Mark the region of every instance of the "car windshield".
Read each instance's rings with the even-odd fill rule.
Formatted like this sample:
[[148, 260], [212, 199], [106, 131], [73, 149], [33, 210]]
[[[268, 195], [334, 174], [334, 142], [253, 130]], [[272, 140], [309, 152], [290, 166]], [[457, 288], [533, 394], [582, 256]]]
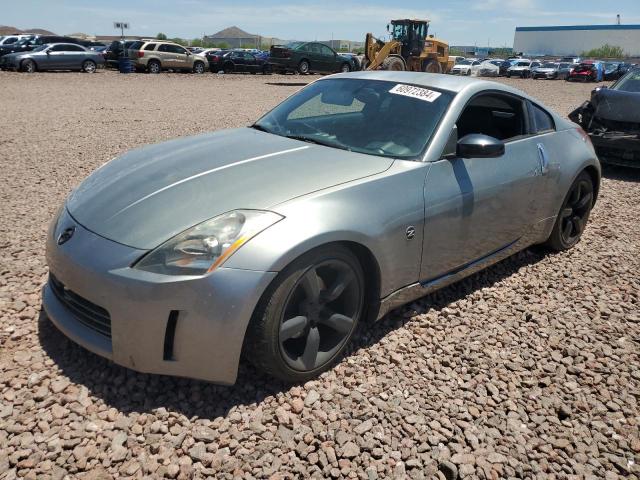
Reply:
[[592, 71], [590, 70], [594, 67], [590, 64], [586, 64], [588, 65], [579, 64], [575, 69], [576, 72], [581, 72]]
[[614, 90], [636, 93], [640, 93], [640, 69], [629, 72], [625, 75], [617, 82], [611, 87]]
[[557, 64], [553, 63], [544, 63], [541, 67], [541, 68], [545, 68], [554, 69], [557, 67]]
[[17, 41], [15, 44], [17, 46], [21, 46], [31, 44], [34, 39], [34, 37], [26, 37], [22, 39]]
[[515, 66], [520, 67], [526, 67], [530, 66], [530, 62], [529, 62], [523, 61], [525, 62], [517, 62]]
[[412, 159], [420, 155], [432, 137], [442, 116], [453, 98], [454, 93], [394, 82], [365, 79], [328, 79], [315, 82], [283, 102], [253, 125], [257, 129], [278, 135], [345, 150], [367, 154], [405, 159]]
[[294, 50], [298, 48], [303, 45], [304, 45], [304, 42], [292, 42], [288, 44], [285, 47], [291, 50]]
[[472, 61], [468, 60], [461, 60], [457, 62], [457, 65], [471, 65]]
[[572, 66], [572, 64], [566, 63], [561, 63], [560, 66], [560, 68], [564, 69], [571, 68]]

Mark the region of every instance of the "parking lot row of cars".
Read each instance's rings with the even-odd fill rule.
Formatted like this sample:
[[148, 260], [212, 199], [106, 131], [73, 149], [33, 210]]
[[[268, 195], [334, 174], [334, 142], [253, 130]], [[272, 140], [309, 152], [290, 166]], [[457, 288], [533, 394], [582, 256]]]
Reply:
[[582, 60], [578, 57], [566, 57], [555, 60], [535, 60], [524, 58], [496, 59], [471, 59], [459, 57], [451, 71], [452, 74], [494, 77], [500, 76], [539, 79], [557, 79], [589, 81], [616, 80], [626, 73], [633, 65], [622, 62], [591, 60]]
[[14, 35], [0, 38], [0, 68], [29, 72], [40, 70], [79, 70], [92, 73], [100, 66], [118, 67], [124, 60], [131, 71], [158, 73], [164, 70], [187, 71], [201, 74], [209, 70], [213, 72], [243, 72], [267, 74], [273, 72], [325, 73], [344, 72], [360, 69], [356, 55], [338, 53], [326, 45], [316, 42], [296, 42], [283, 46], [273, 46], [269, 52], [257, 50], [187, 48], [173, 42], [154, 39], [130, 41], [115, 41], [107, 46], [70, 37], [47, 35]]

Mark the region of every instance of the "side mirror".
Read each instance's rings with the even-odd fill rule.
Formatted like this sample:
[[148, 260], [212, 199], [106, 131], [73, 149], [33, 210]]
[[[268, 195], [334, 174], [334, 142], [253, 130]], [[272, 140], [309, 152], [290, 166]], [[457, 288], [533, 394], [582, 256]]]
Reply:
[[503, 142], [493, 137], [481, 134], [468, 134], [457, 142], [456, 155], [461, 158], [495, 158], [504, 155], [505, 151], [505, 146]]

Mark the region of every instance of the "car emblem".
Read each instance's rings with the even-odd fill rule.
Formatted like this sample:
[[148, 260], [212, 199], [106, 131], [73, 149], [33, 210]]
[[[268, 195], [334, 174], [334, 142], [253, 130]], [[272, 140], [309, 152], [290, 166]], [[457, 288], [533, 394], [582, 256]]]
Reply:
[[415, 236], [415, 227], [411, 226], [408, 226], [406, 230], [406, 238], [410, 240], [414, 238]]
[[75, 231], [75, 227], [69, 227], [64, 230], [59, 236], [57, 240], [57, 245], [61, 245], [65, 243], [69, 240], [70, 240], [73, 235]]

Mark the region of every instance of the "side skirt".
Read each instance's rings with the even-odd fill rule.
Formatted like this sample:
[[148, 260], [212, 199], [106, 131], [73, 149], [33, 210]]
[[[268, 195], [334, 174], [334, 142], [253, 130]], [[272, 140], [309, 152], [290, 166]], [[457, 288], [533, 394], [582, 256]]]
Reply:
[[380, 320], [392, 310], [422, 297], [471, 275], [504, 259], [529, 246], [531, 243], [530, 237], [526, 236], [518, 239], [497, 250], [467, 264], [457, 268], [441, 276], [406, 286], [392, 293], [380, 301], [380, 308], [377, 315], [376, 321]]

